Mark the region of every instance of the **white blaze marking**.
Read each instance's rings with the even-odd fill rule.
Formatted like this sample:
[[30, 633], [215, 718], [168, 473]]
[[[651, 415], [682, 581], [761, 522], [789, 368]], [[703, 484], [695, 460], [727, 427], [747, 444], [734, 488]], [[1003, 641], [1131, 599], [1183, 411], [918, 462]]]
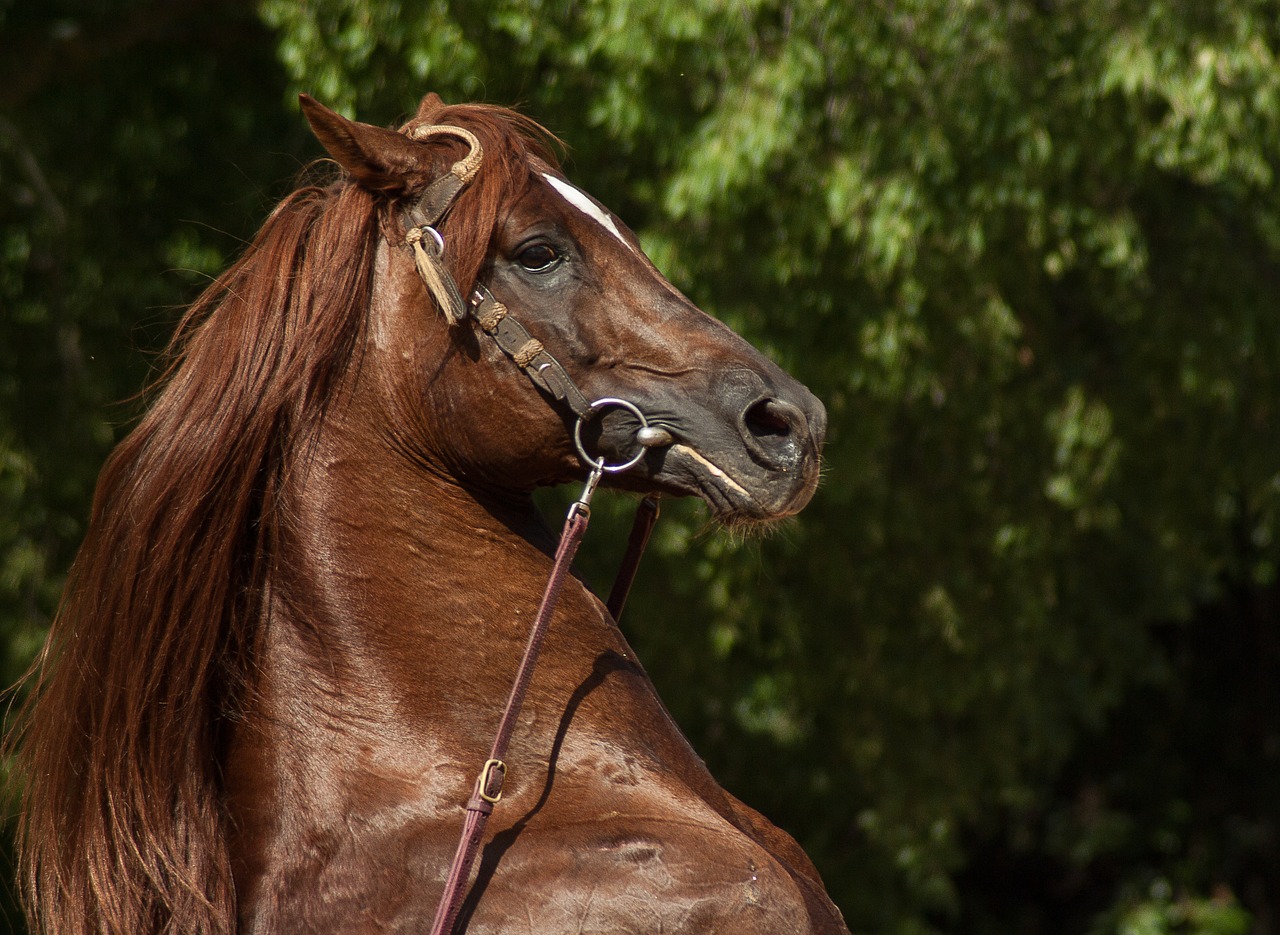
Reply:
[[583, 192], [569, 183], [563, 180], [546, 173], [541, 173], [548, 183], [555, 189], [573, 206], [594, 220], [611, 233], [630, 249], [634, 249], [630, 243], [625, 239], [612, 218], [607, 214]]

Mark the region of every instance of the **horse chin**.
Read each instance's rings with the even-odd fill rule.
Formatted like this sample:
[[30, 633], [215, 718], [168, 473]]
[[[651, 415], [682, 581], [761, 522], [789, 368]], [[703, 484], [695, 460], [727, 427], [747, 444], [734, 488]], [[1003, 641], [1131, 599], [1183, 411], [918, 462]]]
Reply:
[[784, 472], [733, 471], [729, 458], [713, 459], [684, 443], [676, 443], [666, 450], [663, 467], [656, 478], [675, 488], [674, 492], [698, 496], [707, 503], [717, 523], [736, 530], [764, 527], [796, 514], [808, 504], [817, 486], [817, 468], [794, 473]]

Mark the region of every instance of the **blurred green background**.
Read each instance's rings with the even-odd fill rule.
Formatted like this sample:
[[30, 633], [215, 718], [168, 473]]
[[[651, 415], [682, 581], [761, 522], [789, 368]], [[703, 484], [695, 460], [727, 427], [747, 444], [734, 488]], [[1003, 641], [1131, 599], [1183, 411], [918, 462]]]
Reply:
[[[624, 625], [674, 714], [722, 783], [801, 838], [858, 933], [1280, 933], [1280, 413], [1280, 2], [1276, 0], [438, 0], [0, 0], [0, 664], [11, 684], [37, 649], [83, 527], [97, 467], [137, 413], [131, 403], [182, 306], [236, 255], [303, 164], [320, 154], [295, 106], [301, 89], [363, 120], [388, 126], [413, 111], [422, 93], [518, 105], [569, 143], [568, 173], [627, 220], [672, 281], [798, 374], [825, 400], [832, 418], [824, 486], [807, 512], [762, 542], [714, 532], [697, 503], [667, 509]], [[603, 580], [624, 533], [621, 506], [593, 528], [585, 571]]]

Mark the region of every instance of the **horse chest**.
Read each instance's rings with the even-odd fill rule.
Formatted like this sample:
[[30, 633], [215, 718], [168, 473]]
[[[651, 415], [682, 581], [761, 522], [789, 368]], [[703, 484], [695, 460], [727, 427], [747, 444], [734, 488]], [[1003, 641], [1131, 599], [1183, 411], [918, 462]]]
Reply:
[[706, 829], [698, 822], [684, 826], [668, 818], [612, 820], [608, 827], [550, 830], [541, 844], [531, 839], [523, 849], [511, 848], [500, 885], [496, 878], [477, 902], [467, 933], [527, 932], [542, 935], [573, 932], [614, 933], [662, 932], [675, 933], [799, 933], [811, 931], [808, 916], [795, 884], [777, 862], [755, 844], [730, 829]]
[[[486, 841], [462, 916], [467, 935], [592, 933], [802, 933], [815, 931], [798, 884], [770, 853], [695, 797], [641, 781], [608, 790], [613, 808], [603, 808], [603, 798], [565, 778], [565, 794], [539, 803], [514, 795], [505, 821], [494, 821], [494, 832]], [[242, 926], [246, 933], [317, 931], [424, 933], [429, 930], [460, 822], [421, 817], [404, 804], [375, 815], [356, 815], [276, 841], [242, 888]]]
[[[646, 831], [619, 832], [601, 830], [598, 836], [552, 842], [535, 836], [505, 854], [498, 867], [482, 865], [462, 917], [467, 935], [593, 933], [802, 933], [814, 930], [794, 882], [768, 855], [726, 835], [699, 841], [662, 839]], [[256, 893], [261, 899], [242, 905], [245, 933], [316, 931], [425, 933], [429, 929], [441, 884], [409, 847], [395, 866], [361, 864], [341, 854], [317, 872], [298, 867]], [[432, 848], [432, 855], [447, 863], [447, 852]]]

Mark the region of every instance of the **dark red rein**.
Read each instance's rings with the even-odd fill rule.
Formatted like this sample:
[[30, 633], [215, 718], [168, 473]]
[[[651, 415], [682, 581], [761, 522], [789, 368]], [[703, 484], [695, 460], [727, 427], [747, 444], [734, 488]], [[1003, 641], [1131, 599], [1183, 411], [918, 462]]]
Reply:
[[[578, 417], [574, 438], [580, 457], [591, 472], [582, 494], [569, 510], [557, 549], [552, 570], [489, 753], [467, 803], [464, 827], [432, 926], [430, 935], [452, 935], [487, 820], [501, 796], [507, 768], [504, 758], [542, 645], [574, 556], [589, 523], [591, 497], [603, 475], [627, 470], [639, 461], [647, 447], [671, 442], [665, 431], [650, 427], [642, 412], [629, 402], [608, 398], [589, 402], [560, 363], [479, 283], [466, 305], [443, 262], [444, 239], [437, 229], [458, 194], [479, 168], [483, 150], [473, 134], [452, 126], [421, 127], [412, 134], [419, 140], [438, 135], [453, 135], [468, 143], [472, 151], [425, 191], [419, 201], [406, 212], [408, 227], [405, 243], [410, 247], [423, 282], [452, 325], [461, 323], [469, 314], [538, 388], [568, 408]], [[611, 405], [627, 409], [638, 418], [640, 452], [624, 464], [606, 465], [603, 458], [593, 459], [582, 446], [581, 431], [583, 424]], [[645, 498], [637, 511], [625, 556], [606, 605], [615, 621], [619, 619], [658, 512], [657, 500]]]
[[[572, 561], [588, 525], [590, 513], [589, 502], [601, 473], [594, 470], [581, 498], [572, 505], [566, 519], [550, 576], [489, 754], [467, 803], [464, 827], [431, 929], [431, 935], [451, 935], [466, 892], [466, 887], [487, 820], [501, 796], [507, 768], [504, 757], [551, 619]], [[626, 553], [611, 592], [608, 608], [616, 621], [620, 616], [646, 544], [658, 515], [658, 504], [651, 498], [645, 498], [637, 512]]]

